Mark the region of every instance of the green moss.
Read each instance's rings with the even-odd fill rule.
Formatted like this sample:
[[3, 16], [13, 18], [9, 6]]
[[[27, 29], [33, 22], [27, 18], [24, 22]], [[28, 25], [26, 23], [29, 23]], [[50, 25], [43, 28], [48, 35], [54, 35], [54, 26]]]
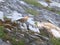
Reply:
[[35, 10], [31, 9], [25, 9], [26, 12], [31, 14], [34, 15], [39, 15], [39, 12]]
[[60, 11], [55, 12], [60, 15]]
[[24, 0], [26, 3], [39, 7], [43, 6], [41, 4], [36, 1], [38, 0]]
[[[57, 11], [53, 8], [45, 7], [39, 3], [38, 4], [37, 0], [23, 0], [27, 3], [33, 5], [37, 7], [43, 8], [56, 13], [59, 14], [60, 14], [60, 11], [56, 12]], [[37, 12], [30, 9], [26, 11], [34, 15], [38, 13]], [[51, 3], [51, 1], [49, 0], [44, 0], [47, 2]], [[36, 13], [35, 14], [35, 12], [36, 12]]]
[[53, 45], [60, 45], [60, 39], [52, 38], [49, 40], [51, 41]]
[[3, 26], [0, 26], [0, 38], [4, 40], [6, 40], [10, 37], [8, 37], [6, 32], [3, 31], [5, 31]]
[[37, 25], [37, 20], [35, 23], [36, 27]]
[[24, 45], [25, 44], [23, 40], [16, 41], [16, 38], [11, 38], [11, 41], [9, 41], [13, 44], [11, 45]]
[[50, 11], [54, 12], [60, 15], [60, 11], [57, 11], [57, 10], [53, 8], [46, 7], [44, 8]]
[[25, 45], [24, 40], [20, 39], [22, 40], [16, 41], [16, 35], [15, 37], [9, 36], [9, 34], [5, 32], [4, 31], [4, 27], [2, 26], [0, 26], [0, 38], [5, 41], [7, 41], [7, 40], [11, 42], [12, 44], [13, 45], [24, 45], [24, 43]]
[[53, 8], [46, 7], [43, 9], [46, 9], [50, 11], [55, 12], [55, 9]]
[[0, 38], [1, 38], [6, 34], [3, 32], [4, 28], [3, 26], [0, 26]]
[[49, 37], [49, 35], [46, 31], [45, 29], [44, 29], [40, 31], [40, 35], [42, 35], [48, 37]]

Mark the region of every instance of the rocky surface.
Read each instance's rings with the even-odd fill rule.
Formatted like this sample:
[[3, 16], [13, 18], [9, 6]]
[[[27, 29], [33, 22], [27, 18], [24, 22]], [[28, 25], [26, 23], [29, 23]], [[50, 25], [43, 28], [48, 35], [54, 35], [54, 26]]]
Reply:
[[5, 42], [0, 39], [0, 45], [12, 45], [9, 43]]
[[[36, 1], [45, 7], [42, 7], [37, 7], [36, 5], [32, 5], [28, 3], [27, 3], [23, 0], [0, 0], [0, 16], [1, 14], [0, 19], [2, 19], [3, 22], [6, 21], [4, 18], [6, 15], [7, 19], [11, 19], [10, 23], [11, 21], [12, 23], [15, 22], [19, 24], [21, 22], [16, 22], [16, 20], [23, 18], [25, 16], [29, 16], [29, 18], [26, 23], [23, 23], [23, 25], [18, 25], [18, 26], [12, 27], [12, 26], [12, 24], [8, 23], [9, 25], [8, 24], [9, 28], [8, 26], [7, 29], [4, 30], [6, 30], [10, 33], [8, 33], [8, 38], [9, 36], [14, 37], [16, 34], [17, 39], [18, 37], [17, 41], [23, 39], [25, 41], [25, 45], [28, 45], [26, 44], [31, 45], [52, 45], [52, 44], [49, 40], [49, 38], [53, 35], [49, 35], [51, 34], [47, 31], [47, 29], [42, 27], [41, 29], [41, 27], [37, 27], [36, 22], [42, 23], [43, 22], [48, 22], [54, 24], [54, 26], [56, 25], [59, 29], [60, 25], [60, 15], [55, 12], [57, 10], [60, 11], [59, 8], [60, 10], [60, 5], [59, 0], [55, 0], [51, 2], [53, 3], [50, 3], [50, 7], [48, 4], [49, 3], [47, 3], [43, 0], [38, 0]], [[52, 11], [46, 9], [45, 6], [46, 8], [47, 6], [51, 8], [54, 8], [57, 9]], [[2, 41], [3, 43], [0, 45], [11, 45]], [[46, 36], [43, 36], [41, 33], [42, 31], [45, 32]], [[60, 33], [59, 35], [60, 32], [58, 34], [56, 34], [60, 36]], [[13, 28], [10, 29], [9, 27], [11, 27]], [[53, 28], [55, 29], [57, 27]], [[11, 40], [9, 39], [8, 39], [9, 41]], [[41, 25], [40, 23], [39, 25]]]

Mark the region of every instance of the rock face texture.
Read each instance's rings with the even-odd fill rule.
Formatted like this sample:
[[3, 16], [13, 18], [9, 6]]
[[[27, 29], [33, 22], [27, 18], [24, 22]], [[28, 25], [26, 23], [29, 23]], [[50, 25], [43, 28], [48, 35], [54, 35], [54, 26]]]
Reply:
[[5, 42], [0, 39], [0, 45], [12, 45], [10, 44]]
[[[4, 31], [6, 33], [7, 32], [7, 35], [3, 38], [2, 40], [0, 40], [0, 45], [11, 45], [11, 44], [14, 44], [15, 45], [16, 42], [18, 42], [23, 39], [25, 43], [24, 44], [26, 45], [52, 45], [52, 43], [50, 42], [50, 40], [49, 41], [50, 37], [52, 37], [52, 35], [55, 35], [55, 36], [53, 36], [53, 37], [60, 37], [60, 32], [56, 31], [56, 30], [59, 30], [60, 31], [60, 28], [59, 28], [60, 27], [60, 15], [58, 13], [56, 13], [57, 10], [54, 10], [52, 11], [49, 9], [52, 8], [52, 7], [56, 9], [55, 7], [57, 7], [59, 12], [60, 11], [59, 9], [60, 9], [60, 7], [59, 7], [60, 5], [56, 6], [56, 5], [52, 5], [52, 6], [50, 5], [50, 6], [48, 6], [48, 9], [46, 9], [47, 7], [45, 7], [43, 6], [41, 7], [41, 5], [39, 5], [40, 3], [37, 3], [38, 2], [41, 1], [44, 2], [44, 0], [37, 0], [35, 5], [35, 3], [32, 3], [32, 2], [34, 2], [34, 1], [30, 1], [30, 2], [27, 0], [26, 2], [25, 0], [0, 0], [0, 19], [2, 19], [0, 20], [0, 24], [2, 24], [1, 26], [4, 26]], [[17, 20], [24, 18], [25, 16], [28, 16], [29, 17], [28, 20], [25, 23], [22, 23], [18, 21]], [[49, 25], [48, 23], [53, 24], [51, 26], [54, 25], [54, 26], [57, 26], [55, 28], [52, 27], [51, 29], [50, 27], [48, 26], [50, 29], [47, 28], [45, 24], [43, 24], [42, 22], [45, 22], [45, 23], [48, 22], [47, 25]], [[59, 5], [60, 3], [58, 3], [59, 2], [59, 0], [54, 0], [51, 2], [55, 4], [55, 2], [56, 2], [56, 4], [58, 3]], [[11, 42], [11, 44], [8, 43], [4, 43], [8, 41]], [[12, 43], [14, 38], [16, 42]], [[39, 22], [38, 27], [37, 24]], [[45, 4], [47, 4], [46, 1]], [[55, 35], [55, 33], [58, 33]], [[53, 2], [53, 1], [55, 1], [55, 2]], [[58, 27], [58, 29], [56, 29]], [[52, 32], [50, 33], [50, 31]], [[5, 40], [4, 38], [6, 38]], [[3, 42], [2, 40], [4, 40]], [[17, 43], [16, 45], [18, 45]], [[21, 43], [20, 45], [22, 45]], [[13, 38], [13, 39], [10, 38]], [[31, 2], [31, 4], [30, 3]], [[1, 20], [3, 20], [1, 21]], [[41, 26], [39, 27], [39, 26]], [[55, 32], [53, 33], [53, 32]], [[6, 41], [4, 42], [4, 41]], [[27, 2], [28, 1], [28, 2]], [[57, 2], [56, 1], [57, 1]], [[28, 2], [29, 2], [29, 3]], [[43, 5], [44, 5], [44, 4]], [[38, 6], [37, 5], [38, 5]], [[55, 6], [55, 7], [54, 7]], [[45, 35], [44, 34], [45, 34]], [[58, 36], [59, 35], [59, 36]], [[12, 40], [12, 41], [11, 41]]]

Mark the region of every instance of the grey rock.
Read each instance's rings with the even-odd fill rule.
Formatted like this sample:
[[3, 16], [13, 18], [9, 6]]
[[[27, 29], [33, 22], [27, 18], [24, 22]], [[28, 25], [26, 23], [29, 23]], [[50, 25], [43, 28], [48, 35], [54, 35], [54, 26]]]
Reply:
[[10, 45], [12, 44], [2, 41], [2, 39], [0, 39], [0, 45]]
[[[50, 22], [53, 23], [55, 25], [60, 27], [60, 15], [57, 14], [42, 8], [40, 8], [27, 4], [26, 2], [24, 2], [24, 0], [4, 0], [4, 2], [0, 2], [0, 11], [2, 11], [4, 16], [11, 16], [11, 18], [15, 10], [17, 13], [22, 14], [22, 16], [26, 16], [26, 15], [29, 15], [30, 14], [25, 11], [26, 8], [35, 10], [39, 12], [39, 15], [36, 16], [30, 16], [34, 18], [34, 21], [39, 21], [39, 22]], [[18, 27], [21, 32], [18, 31], [16, 32], [17, 37], [21, 38], [21, 39], [24, 39], [27, 45], [28, 44], [28, 45], [51, 45], [51, 43], [49, 42], [49, 39], [47, 37], [44, 36], [42, 36], [38, 34], [38, 35], [35, 35], [35, 32], [33, 32], [31, 31], [29, 32], [29, 30], [28, 31], [26, 31], [27, 30], [27, 27], [25, 23], [24, 26], [20, 25], [20, 27]], [[2, 41], [2, 40], [0, 40], [0, 45], [11, 45]], [[13, 34], [13, 33], [10, 34], [13, 36], [15, 35], [15, 33]], [[53, 0], [59, 2], [59, 0]], [[47, 43], [47, 40], [48, 40], [48, 43]], [[28, 26], [29, 24], [27, 24]], [[42, 0], [39, 1], [42, 1]], [[20, 28], [22, 28], [20, 29]], [[22, 31], [22, 30], [24, 30]], [[24, 34], [22, 35], [22, 34]], [[44, 0], [43, 1], [44, 1]], [[1, 15], [1, 14], [0, 14]], [[15, 30], [15, 29], [14, 29]], [[28, 33], [27, 33], [28, 32]], [[32, 33], [31, 32], [32, 32]], [[37, 34], [37, 33], [36, 33]]]

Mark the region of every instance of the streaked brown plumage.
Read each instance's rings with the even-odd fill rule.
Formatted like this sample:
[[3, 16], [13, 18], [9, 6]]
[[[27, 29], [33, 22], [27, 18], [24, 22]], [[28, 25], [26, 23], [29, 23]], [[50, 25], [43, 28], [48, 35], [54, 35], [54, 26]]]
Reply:
[[4, 18], [4, 23], [7, 24], [11, 24], [11, 19], [7, 19], [9, 18], [5, 19]]
[[19, 24], [15, 22], [11, 22], [11, 24], [13, 27], [17, 27], [18, 25]]
[[24, 16], [26, 17], [16, 20], [19, 21], [22, 23], [28, 22], [27, 21], [29, 17], [28, 16]]
[[3, 26], [3, 22], [0, 18], [0, 26]]
[[15, 28], [9, 24], [4, 24], [3, 26], [6, 28], [10, 29], [11, 30], [13, 29], [11, 28]]

